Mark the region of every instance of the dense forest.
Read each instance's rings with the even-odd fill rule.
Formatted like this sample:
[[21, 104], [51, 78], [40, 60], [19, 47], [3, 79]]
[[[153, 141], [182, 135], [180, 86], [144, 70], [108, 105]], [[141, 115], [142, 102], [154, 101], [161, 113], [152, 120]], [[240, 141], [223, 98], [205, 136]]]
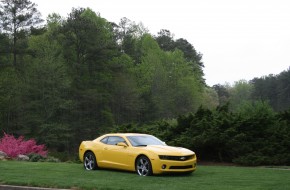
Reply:
[[[18, 1], [2, 0], [0, 4], [0, 130], [17, 136], [22, 135], [28, 138], [34, 138], [48, 147], [50, 151], [64, 152], [69, 155], [76, 153], [80, 142], [86, 139], [92, 139], [103, 133], [116, 131], [145, 132], [154, 134], [173, 145], [184, 146], [197, 151], [201, 158], [219, 161], [235, 161], [239, 163], [250, 164], [246, 161], [252, 156], [265, 159], [251, 164], [283, 164], [290, 163], [289, 147], [290, 127], [290, 70], [283, 71], [278, 75], [270, 75], [248, 81], [241, 80], [232, 85], [224, 85], [218, 84], [211, 87], [207, 85], [204, 78], [202, 56], [186, 38], [175, 39], [169, 30], [163, 29], [156, 35], [151, 34], [142, 23], [138, 24], [124, 17], [117, 23], [110, 22], [89, 8], [73, 8], [66, 18], [54, 13], [50, 14], [45, 21], [41, 17], [36, 5], [28, 0]], [[283, 161], [276, 162], [262, 156], [279, 148], [276, 161], [283, 157]], [[254, 152], [262, 147], [262, 151]], [[265, 151], [263, 147], [270, 147]]]

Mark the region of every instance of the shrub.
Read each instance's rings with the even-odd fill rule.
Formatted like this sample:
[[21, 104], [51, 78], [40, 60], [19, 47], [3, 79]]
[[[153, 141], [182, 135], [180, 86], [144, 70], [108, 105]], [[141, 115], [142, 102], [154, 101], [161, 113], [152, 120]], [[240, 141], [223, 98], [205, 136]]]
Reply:
[[29, 157], [29, 161], [34, 162], [42, 161], [44, 158], [44, 157], [38, 154], [33, 153], [28, 155]]
[[23, 136], [21, 136], [18, 138], [16, 138], [12, 135], [11, 135], [4, 133], [4, 137], [1, 139], [0, 140], [0, 150], [4, 152], [10, 157], [14, 158], [18, 156], [19, 154], [28, 155], [33, 153], [38, 154], [44, 157], [48, 156], [47, 155], [47, 153], [45, 145], [37, 145], [35, 140], [33, 139], [32, 139], [25, 141]]
[[48, 156], [45, 160], [41, 160], [41, 161], [48, 162], [53, 162], [57, 163], [61, 161], [57, 158], [50, 156]]

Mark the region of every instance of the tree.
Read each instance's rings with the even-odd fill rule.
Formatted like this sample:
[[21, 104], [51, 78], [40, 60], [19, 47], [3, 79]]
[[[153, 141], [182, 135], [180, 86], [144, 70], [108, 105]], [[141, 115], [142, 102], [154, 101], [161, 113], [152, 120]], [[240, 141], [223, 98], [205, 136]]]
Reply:
[[163, 51], [159, 46], [155, 39], [148, 34], [143, 36], [140, 43], [142, 48], [141, 47], [142, 56], [141, 58], [142, 62], [136, 66], [136, 74], [139, 91], [145, 103], [144, 112], [144, 118], [148, 116], [147, 120], [153, 120], [163, 118], [172, 118], [180, 114], [184, 114], [196, 110], [201, 103], [201, 96], [203, 89], [203, 84], [199, 82], [199, 78], [191, 68], [191, 63], [186, 60], [182, 51], [177, 49], [174, 51]]
[[225, 85], [217, 84], [213, 86], [213, 88], [216, 92], [218, 96], [219, 101], [219, 105], [222, 106], [229, 102], [229, 98], [230, 96], [229, 91], [230, 85], [228, 84], [229, 85]]
[[277, 84], [276, 91], [278, 92], [276, 96], [277, 96], [276, 103], [277, 101], [277, 110], [286, 110], [290, 108], [290, 68], [286, 71], [284, 71], [280, 73], [277, 77]]
[[17, 63], [17, 55], [23, 53], [23, 48], [22, 50], [19, 46], [19, 42], [23, 39], [25, 38], [25, 31], [26, 31], [32, 26], [34, 26], [42, 22], [42, 18], [41, 20], [40, 15], [36, 8], [36, 4], [28, 0], [1, 0], [0, 9], [0, 28], [3, 32], [8, 34], [12, 40], [12, 48], [11, 46], [13, 57], [13, 63], [15, 67]]
[[148, 33], [148, 30], [144, 27], [142, 23], [137, 24], [125, 17], [121, 19], [121, 20], [116, 31], [115, 32], [117, 37], [117, 41], [121, 52], [128, 54], [135, 62], [135, 64], [139, 64], [141, 62], [140, 58], [141, 56], [140, 47], [138, 43], [144, 34]]
[[73, 9], [63, 24], [61, 32], [63, 37], [60, 38], [60, 42], [63, 46], [64, 57], [69, 68], [69, 72], [72, 79], [71, 89], [71, 97], [75, 106], [73, 110], [71, 110], [71, 127], [75, 134], [76, 141], [80, 141], [84, 138], [92, 138], [99, 134], [106, 128], [113, 126], [114, 122], [114, 118], [112, 114], [111, 106], [112, 98], [112, 83], [113, 79], [110, 64], [115, 57], [121, 55], [118, 51], [117, 46], [112, 33], [112, 25], [103, 18], [98, 15], [90, 9], [78, 8], [80, 9]]
[[10, 61], [9, 56], [9, 47], [8, 49], [9, 45], [9, 39], [8, 35], [0, 33], [0, 65], [7, 65], [9, 62]]
[[8, 133], [13, 133], [15, 134], [20, 127], [19, 121], [21, 113], [21, 109], [22, 105], [21, 97], [23, 90], [23, 84], [21, 80], [19, 78], [18, 73], [14, 67], [5, 67], [0, 69], [0, 124], [0, 131], [5, 131]]
[[208, 109], [212, 109], [216, 108], [219, 104], [219, 100], [218, 93], [212, 88], [206, 87], [204, 90], [203, 96], [202, 101], [203, 99], [203, 105], [202, 103], [203, 107], [204, 107]]
[[155, 38], [161, 49], [163, 49], [165, 51], [171, 51], [175, 49], [174, 38], [174, 36], [169, 30], [163, 29], [158, 32], [158, 36], [156, 37]]
[[174, 39], [174, 35], [168, 30], [162, 29], [155, 38], [159, 45], [162, 50], [167, 51], [174, 51], [178, 49], [183, 52], [184, 55], [183, 55], [186, 60], [191, 64], [191, 68], [190, 69], [196, 74], [194, 75], [198, 77], [198, 80], [204, 84], [205, 84], [205, 80], [203, 78], [204, 74], [202, 69], [204, 66], [202, 60], [202, 54], [196, 52], [196, 51], [193, 46], [187, 40], [182, 38], [175, 40]]
[[289, 83], [290, 79], [290, 69], [284, 71], [277, 75], [273, 75], [273, 74], [259, 78], [254, 78], [251, 82], [251, 83], [253, 87], [252, 97], [250, 97], [254, 100], [258, 100], [269, 101], [269, 103], [273, 108], [273, 109], [277, 111], [281, 111], [289, 109], [290, 103], [289, 92], [290, 94], [290, 87]]
[[176, 48], [180, 50], [184, 53], [184, 57], [185, 57], [187, 61], [191, 63], [191, 68], [194, 72], [197, 77], [198, 75], [199, 81], [205, 84], [205, 80], [203, 78], [204, 74], [202, 69], [204, 66], [203, 62], [202, 61], [202, 55], [201, 53], [197, 53], [195, 49], [192, 44], [189, 43], [186, 39], [180, 38], [181, 39], [177, 39], [174, 44]]
[[231, 87], [229, 91], [230, 93], [230, 101], [232, 110], [234, 110], [234, 111], [242, 104], [248, 101], [251, 101], [251, 96], [253, 87], [252, 84], [245, 80], [239, 80], [241, 81], [236, 81], [233, 87]]
[[112, 73], [113, 82], [110, 94], [111, 94], [111, 108], [114, 115], [114, 120], [117, 125], [132, 122], [137, 122], [140, 116], [140, 111], [144, 103], [141, 99], [137, 89], [136, 77], [135, 79], [134, 74], [134, 67], [133, 60], [126, 54], [122, 54], [122, 55], [111, 60], [110, 66]]
[[255, 100], [269, 101], [270, 105], [275, 109], [277, 109], [277, 94], [278, 96], [277, 87], [277, 80], [276, 76], [272, 75], [268, 75], [260, 78], [253, 78], [255, 79], [251, 80], [251, 84], [253, 85], [252, 99]]

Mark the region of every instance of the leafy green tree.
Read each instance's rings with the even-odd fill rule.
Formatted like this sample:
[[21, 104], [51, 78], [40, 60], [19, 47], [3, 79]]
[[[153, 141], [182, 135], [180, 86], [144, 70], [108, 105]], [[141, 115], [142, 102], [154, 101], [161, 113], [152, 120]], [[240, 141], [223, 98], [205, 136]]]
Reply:
[[231, 104], [231, 108], [232, 110], [236, 110], [239, 106], [245, 102], [250, 101], [251, 101], [251, 96], [253, 87], [252, 84], [247, 81], [243, 80], [239, 80], [241, 81], [236, 81], [234, 85], [229, 89], [230, 96], [229, 100]]
[[9, 65], [10, 60], [9, 51], [10, 51], [9, 49], [10, 43], [8, 35], [0, 33], [0, 64], [1, 66], [5, 65]]
[[242, 105], [239, 109], [238, 113], [239, 115], [237, 119], [239, 121], [236, 126], [237, 133], [229, 142], [231, 149], [232, 153], [234, 156], [233, 162], [249, 165], [255, 165], [268, 164], [270, 156], [276, 151], [271, 150], [272, 148], [271, 144], [276, 142], [270, 140], [272, 135], [271, 129], [275, 129], [273, 127], [277, 126], [275, 119], [275, 115], [272, 109], [266, 102], [259, 101], [252, 103], [246, 103]]
[[117, 37], [117, 42], [120, 48], [120, 51], [127, 54], [134, 60], [135, 64], [139, 64], [141, 62], [140, 58], [141, 58], [140, 46], [139, 43], [138, 43], [143, 35], [148, 33], [148, 30], [144, 27], [142, 23], [137, 24], [129, 19], [124, 17], [125, 18], [122, 18], [119, 24], [115, 33]]
[[259, 78], [254, 78], [251, 82], [253, 86], [252, 99], [254, 100], [258, 100], [269, 101], [269, 104], [277, 111], [282, 111], [286, 110], [290, 107], [289, 98], [289, 89], [290, 71], [289, 69], [284, 71], [277, 75], [270, 75]]
[[202, 69], [204, 66], [203, 62], [202, 61], [202, 55], [201, 53], [197, 53], [195, 49], [186, 39], [180, 38], [181, 39], [177, 39], [174, 44], [175, 44], [175, 48], [179, 49], [180, 50], [184, 53], [184, 57], [192, 64], [192, 68], [191, 69], [196, 73], [194, 74], [200, 78], [198, 79], [202, 81], [201, 82], [205, 83], [204, 79], [203, 78], [204, 74]]
[[19, 122], [21, 117], [22, 110], [22, 106], [21, 93], [23, 90], [23, 84], [19, 77], [18, 73], [15, 68], [11, 67], [5, 67], [0, 69], [0, 121], [1, 119], [0, 125], [0, 129], [1, 131], [5, 131], [7, 133], [16, 133], [17, 135], [18, 130], [23, 127]]
[[230, 85], [225, 85], [217, 84], [213, 86], [213, 88], [216, 92], [218, 96], [219, 101], [219, 105], [222, 106], [228, 103], [229, 101], [230, 94], [229, 89], [230, 89]]
[[[277, 84], [276, 89], [277, 95], [276, 103], [277, 101], [277, 106], [275, 106], [276, 110], [288, 110], [290, 107], [290, 69], [287, 70], [282, 72], [277, 76]], [[270, 98], [273, 97], [272, 95]]]
[[269, 101], [270, 105], [272, 105], [273, 108], [277, 110], [277, 93], [278, 95], [277, 88], [277, 80], [275, 76], [274, 75], [270, 75], [268, 76], [267, 76], [259, 78], [254, 78], [251, 82], [253, 85], [252, 99], [259, 101], [260, 100], [265, 101]]
[[73, 102], [75, 106], [71, 113], [71, 126], [76, 135], [75, 140], [78, 142], [85, 138], [92, 138], [114, 124], [114, 117], [111, 110], [112, 100], [111, 87], [112, 89], [112, 72], [110, 66], [111, 61], [114, 57], [119, 55], [117, 47], [110, 23], [105, 20], [89, 9], [73, 9], [66, 21], [63, 23], [62, 32], [64, 37], [60, 39], [60, 43], [63, 44], [64, 54], [70, 73], [72, 80], [71, 90]]
[[13, 57], [13, 63], [16, 67], [17, 61], [17, 55], [23, 53], [23, 47], [21, 47], [22, 40], [26, 38], [25, 32], [32, 26], [34, 26], [42, 22], [40, 15], [36, 8], [36, 4], [28, 0], [1, 0], [0, 9], [0, 27], [4, 33], [8, 34], [12, 40], [12, 48], [11, 46]]
[[110, 66], [112, 71], [112, 77], [113, 79], [112, 84], [111, 97], [112, 105], [111, 105], [113, 116], [114, 114], [114, 120], [116, 124], [122, 124], [127, 123], [138, 122], [140, 117], [141, 108], [143, 107], [144, 103], [141, 98], [139, 93], [138, 93], [136, 80], [134, 76], [134, 64], [132, 59], [126, 54], [122, 54], [122, 55], [111, 60]]
[[184, 54], [184, 57], [189, 61], [195, 62], [195, 63], [201, 67], [204, 67], [202, 60], [202, 56], [199, 52], [198, 54], [192, 44], [189, 43], [186, 39], [180, 38], [181, 39], [177, 39], [174, 44], [175, 44], [175, 48], [177, 48], [181, 50]]
[[[27, 132], [33, 135], [39, 134], [41, 130], [41, 126], [46, 125], [60, 121], [65, 117], [64, 113], [66, 113], [71, 104], [68, 94], [71, 83], [71, 79], [68, 74], [62, 52], [62, 46], [57, 41], [50, 28], [49, 27], [47, 32], [41, 35], [33, 36], [29, 39], [29, 50], [33, 53], [34, 57], [31, 57], [30, 64], [26, 66], [25, 70], [26, 78], [26, 89], [23, 93], [23, 98], [26, 103], [25, 108], [24, 120], [26, 126]], [[41, 140], [45, 139], [45, 135], [38, 137]]]
[[218, 106], [220, 105], [219, 102], [219, 98], [217, 92], [212, 88], [206, 87], [204, 90], [202, 101], [202, 106], [208, 109], [214, 109]]
[[204, 67], [202, 60], [202, 54], [196, 52], [194, 48], [187, 40], [182, 38], [175, 40], [173, 34], [168, 30], [163, 29], [159, 32], [157, 37], [155, 37], [155, 38], [159, 45], [162, 50], [167, 51], [175, 51], [175, 49], [178, 49], [182, 51], [186, 60], [191, 64], [191, 70], [194, 71], [195, 75], [198, 79], [201, 82], [205, 84], [205, 81], [203, 77], [204, 75], [202, 68]]
[[174, 36], [169, 30], [163, 29], [159, 31], [157, 37], [155, 37], [155, 38], [161, 49], [163, 49], [165, 51], [171, 51], [175, 49], [174, 38]]
[[159, 48], [159, 46], [155, 40], [149, 35], [144, 35], [141, 41], [142, 62], [136, 68], [136, 74], [138, 86], [142, 97], [146, 101], [145, 113], [143, 114], [154, 120], [158, 118], [171, 118], [180, 114], [186, 113], [196, 110], [200, 104], [202, 89], [203, 85], [199, 81], [192, 69], [189, 62], [184, 57], [182, 52], [178, 50], [171, 52], [165, 52]]

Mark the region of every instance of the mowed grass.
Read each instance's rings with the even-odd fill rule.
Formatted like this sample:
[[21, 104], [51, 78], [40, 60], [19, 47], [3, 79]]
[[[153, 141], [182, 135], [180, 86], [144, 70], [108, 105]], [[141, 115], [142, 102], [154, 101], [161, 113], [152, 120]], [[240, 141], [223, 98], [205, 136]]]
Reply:
[[145, 177], [138, 176], [136, 173], [130, 172], [106, 170], [84, 171], [82, 164], [60, 163], [22, 162], [10, 161], [2, 161], [0, 164], [0, 184], [31, 186], [76, 189], [92, 189], [103, 190], [116, 189], [131, 190], [135, 189], [144, 190], [187, 190], [191, 189], [196, 190], [272, 190], [283, 190], [290, 189], [290, 170], [279, 168], [249, 167], [221, 166], [198, 166], [197, 171], [190, 175], [165, 175]]

